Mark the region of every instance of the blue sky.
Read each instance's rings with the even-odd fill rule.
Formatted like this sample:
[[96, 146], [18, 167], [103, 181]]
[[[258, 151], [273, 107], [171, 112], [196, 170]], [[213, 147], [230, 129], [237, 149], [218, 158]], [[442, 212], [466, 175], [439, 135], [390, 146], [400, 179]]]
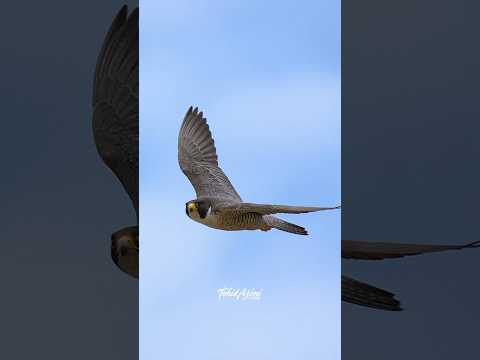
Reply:
[[[140, 187], [141, 205], [140, 360], [179, 359], [235, 360], [240, 359], [340, 359], [340, 211], [280, 216], [309, 229], [310, 236], [304, 237], [273, 230], [267, 233], [258, 231], [226, 232], [209, 228], [194, 222], [185, 215], [185, 203], [195, 197], [193, 188], [177, 165], [177, 137], [183, 116], [190, 105], [198, 106], [204, 112], [213, 134], [221, 166], [244, 200], [251, 202], [319, 206], [340, 204], [340, 2], [329, 0], [293, 2], [192, 0], [170, 1], [143, 0], [141, 4], [140, 42]], [[223, 287], [263, 289], [261, 301], [218, 300], [216, 290]]]

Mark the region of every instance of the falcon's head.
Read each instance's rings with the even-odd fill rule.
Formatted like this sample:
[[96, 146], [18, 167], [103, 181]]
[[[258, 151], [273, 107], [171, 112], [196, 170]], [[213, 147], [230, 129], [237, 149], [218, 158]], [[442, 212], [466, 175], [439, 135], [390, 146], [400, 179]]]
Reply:
[[111, 251], [111, 256], [116, 265], [122, 270], [133, 277], [138, 278], [139, 268], [139, 244], [138, 227], [128, 227], [120, 230], [112, 234]]
[[200, 200], [196, 199], [197, 200], [192, 200], [187, 202], [186, 205], [186, 215], [195, 220], [201, 219], [205, 219], [209, 213], [211, 208], [211, 207], [208, 201], [204, 200]]

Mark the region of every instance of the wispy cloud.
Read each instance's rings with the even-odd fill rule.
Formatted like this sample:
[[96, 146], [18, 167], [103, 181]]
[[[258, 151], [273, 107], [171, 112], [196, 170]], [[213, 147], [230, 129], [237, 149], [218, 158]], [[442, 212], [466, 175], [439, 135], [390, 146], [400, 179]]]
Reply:
[[305, 74], [289, 76], [268, 81], [242, 83], [237, 87], [223, 93], [213, 101], [208, 104], [210, 108], [208, 116], [217, 120], [214, 126], [223, 133], [231, 132], [238, 139], [258, 145], [268, 146], [272, 143], [281, 144], [286, 147], [301, 147], [304, 155], [309, 155], [305, 150], [313, 149], [318, 150], [338, 151], [340, 142], [340, 81], [331, 75]]

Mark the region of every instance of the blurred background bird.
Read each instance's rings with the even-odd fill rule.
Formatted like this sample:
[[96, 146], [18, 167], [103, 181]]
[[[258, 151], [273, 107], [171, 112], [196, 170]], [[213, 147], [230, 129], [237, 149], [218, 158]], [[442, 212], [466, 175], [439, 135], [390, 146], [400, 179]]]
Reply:
[[[470, 243], [462, 245], [431, 245], [378, 242], [368, 242], [360, 241], [342, 240], [342, 258], [346, 259], [369, 260], [382, 260], [431, 253], [480, 247], [480, 241]], [[400, 301], [396, 299], [394, 294], [390, 292], [359, 281], [342, 274], [342, 300], [346, 302], [377, 309], [393, 311], [402, 311]]]
[[[92, 103], [93, 107], [93, 128], [94, 140], [99, 154], [104, 162], [112, 171], [120, 181], [128, 194], [136, 211], [138, 224], [138, 204], [139, 136], [139, 77], [138, 73], [139, 53], [139, 9], [134, 9], [128, 16], [128, 6], [123, 6], [114, 19], [104, 40], [97, 62], [95, 71]], [[111, 237], [111, 256], [116, 265], [125, 272], [138, 278], [138, 256], [139, 248], [138, 225], [126, 227], [113, 233]]]

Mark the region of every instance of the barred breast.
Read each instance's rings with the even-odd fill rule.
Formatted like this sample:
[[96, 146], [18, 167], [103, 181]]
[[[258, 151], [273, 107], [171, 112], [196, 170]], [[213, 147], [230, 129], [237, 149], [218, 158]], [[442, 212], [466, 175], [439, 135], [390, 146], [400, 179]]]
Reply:
[[211, 214], [205, 218], [205, 225], [224, 230], [256, 230], [260, 228], [265, 225], [261, 215], [257, 213], [230, 213], [227, 215], [221, 215]]

